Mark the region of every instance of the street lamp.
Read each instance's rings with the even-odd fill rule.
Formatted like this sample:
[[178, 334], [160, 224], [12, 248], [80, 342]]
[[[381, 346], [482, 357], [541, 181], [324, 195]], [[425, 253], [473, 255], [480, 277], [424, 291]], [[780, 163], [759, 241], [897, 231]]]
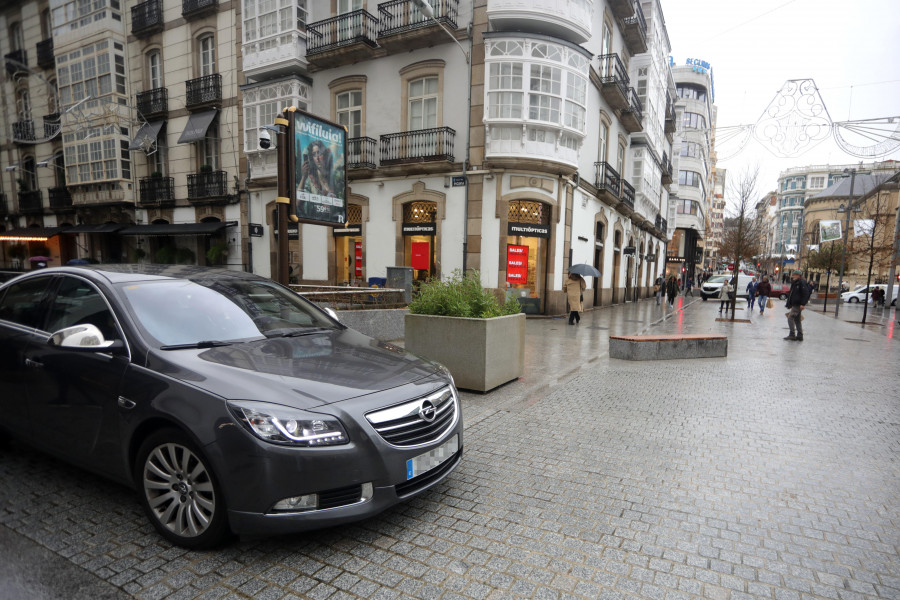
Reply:
[[[856, 168], [845, 168], [843, 172], [845, 175], [849, 174], [851, 178], [849, 196], [846, 208], [846, 212], [844, 228], [844, 236], [842, 251], [841, 263], [839, 273], [839, 282], [836, 302], [835, 303], [835, 317], [839, 317], [839, 310], [841, 302], [841, 294], [843, 290], [843, 281], [846, 257], [846, 249], [848, 241], [849, 225], [849, 220], [850, 214], [853, 204], [853, 194], [855, 181], [855, 177], [857, 172]], [[845, 209], [843, 203], [838, 210], [838, 213]]]

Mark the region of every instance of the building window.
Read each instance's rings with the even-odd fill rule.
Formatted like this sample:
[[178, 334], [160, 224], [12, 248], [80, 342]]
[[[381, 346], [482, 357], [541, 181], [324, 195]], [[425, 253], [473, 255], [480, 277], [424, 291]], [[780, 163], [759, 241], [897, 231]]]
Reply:
[[697, 113], [687, 112], [683, 112], [683, 127], [686, 129], [707, 129], [706, 120], [704, 116]]
[[219, 171], [220, 139], [218, 133], [218, 118], [215, 118], [207, 130], [206, 136], [199, 145], [201, 167], [206, 166], [211, 167], [212, 171]]
[[273, 124], [276, 117], [280, 115], [283, 108], [291, 106], [295, 106], [303, 110], [309, 110], [309, 101], [310, 93], [309, 86], [297, 79], [242, 89], [244, 117], [244, 148], [246, 152], [258, 151], [259, 127]]
[[818, 177], [810, 177], [810, 188], [823, 188], [825, 179], [823, 175]]
[[488, 93], [489, 117], [497, 119], [522, 119], [523, 89], [523, 63], [509, 62], [495, 62], [489, 66]]
[[429, 76], [410, 81], [408, 99], [408, 130], [411, 131], [434, 128], [438, 126], [438, 76]]
[[348, 132], [348, 138], [357, 138], [362, 137], [362, 97], [363, 95], [361, 90], [353, 90], [338, 94], [336, 97], [336, 112], [337, 122], [346, 127]]
[[338, 14], [345, 14], [353, 11], [363, 9], [363, 0], [338, 0], [338, 4], [337, 9]]
[[162, 88], [162, 64], [161, 53], [157, 50], [147, 53], [147, 63], [149, 83], [149, 89], [155, 89]]
[[216, 74], [215, 38], [212, 34], [202, 36], [198, 40], [198, 45], [200, 76], [204, 76]]
[[624, 174], [625, 162], [625, 142], [621, 140], [620, 141], [617, 152], [616, 171], [620, 174]]
[[705, 190], [702, 177], [699, 173], [693, 171], [681, 170], [679, 172], [679, 185], [686, 185], [699, 188], [701, 193], [705, 193]]
[[608, 146], [609, 126], [603, 119], [600, 124], [599, 137], [598, 143], [599, 153], [598, 158], [600, 162], [606, 162], [607, 158]]

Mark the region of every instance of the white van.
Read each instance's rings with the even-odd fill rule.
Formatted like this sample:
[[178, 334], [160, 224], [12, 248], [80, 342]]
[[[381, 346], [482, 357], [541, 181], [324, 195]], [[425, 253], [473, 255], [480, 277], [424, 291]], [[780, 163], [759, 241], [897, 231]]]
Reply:
[[[714, 275], [701, 285], [701, 298], [705, 301], [711, 298], [718, 300], [721, 289], [724, 282], [732, 280], [733, 275]], [[754, 276], [741, 273], [739, 274], [736, 288], [737, 296], [747, 298], [747, 286]]]

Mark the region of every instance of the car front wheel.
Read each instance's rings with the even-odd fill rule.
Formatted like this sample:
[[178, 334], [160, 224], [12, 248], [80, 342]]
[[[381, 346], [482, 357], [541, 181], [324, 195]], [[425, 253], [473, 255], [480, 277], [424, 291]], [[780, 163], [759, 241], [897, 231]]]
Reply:
[[779, 299], [783, 301], [787, 299], [787, 295], [783, 293], [779, 295]]
[[848, 301], [850, 303], [858, 303], [859, 301], [859, 299], [855, 297], [851, 297]]
[[226, 509], [224, 499], [214, 474], [204, 456], [188, 437], [178, 430], [166, 429], [155, 433], [145, 440], [138, 453], [135, 471], [136, 486], [146, 514], [161, 535], [176, 545], [193, 549], [207, 548], [222, 542], [228, 534]]

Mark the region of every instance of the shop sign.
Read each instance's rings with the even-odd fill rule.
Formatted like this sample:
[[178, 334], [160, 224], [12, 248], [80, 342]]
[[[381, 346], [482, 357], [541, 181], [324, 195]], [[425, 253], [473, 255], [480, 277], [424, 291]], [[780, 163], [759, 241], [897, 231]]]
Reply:
[[355, 242], [354, 249], [355, 275], [357, 277], [362, 277], [362, 242]]
[[523, 284], [527, 284], [527, 273], [529, 246], [508, 245], [507, 268], [507, 274], [506, 281], [510, 283]]
[[428, 235], [432, 236], [436, 235], [436, 223], [433, 222], [429, 223], [402, 223], [402, 235]]
[[357, 236], [361, 235], [361, 225], [351, 225], [341, 228], [335, 228], [333, 231], [333, 235], [336, 237], [353, 236]]
[[508, 222], [508, 235], [513, 236], [535, 237], [549, 239], [550, 237], [550, 226], [548, 225], [528, 223]]
[[411, 264], [412, 268], [422, 270], [429, 270], [430, 266], [429, 256], [430, 254], [430, 242], [412, 242], [411, 247]]

